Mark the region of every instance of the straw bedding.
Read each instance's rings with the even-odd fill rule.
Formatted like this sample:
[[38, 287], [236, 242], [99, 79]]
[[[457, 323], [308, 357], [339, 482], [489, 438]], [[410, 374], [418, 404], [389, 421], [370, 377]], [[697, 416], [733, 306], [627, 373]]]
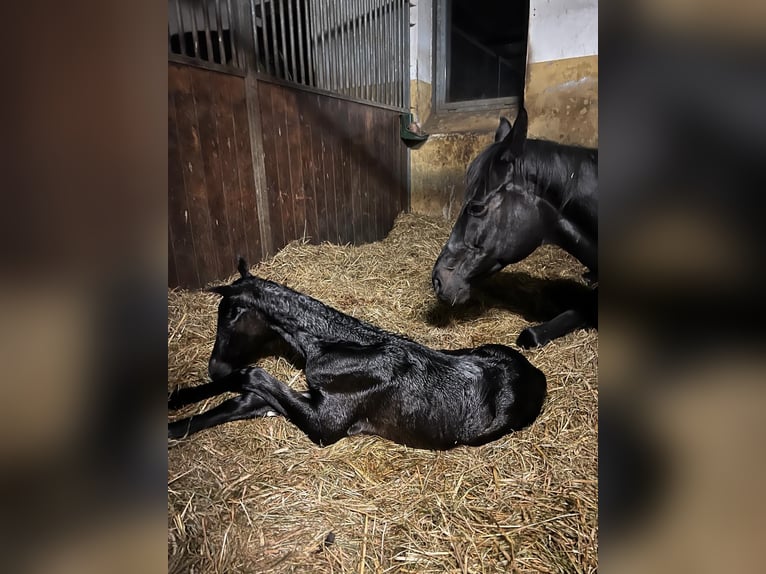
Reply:
[[[525, 355], [548, 376], [548, 396], [541, 415], [531, 427], [479, 448], [461, 447], [443, 453], [411, 449], [377, 437], [355, 436], [325, 448], [316, 447], [298, 429], [279, 417], [229, 423], [168, 446], [168, 572], [369, 572], [432, 573], [455, 572], [594, 572], [597, 568], [597, 332], [581, 330]], [[270, 259], [252, 268], [255, 274], [289, 285], [349, 314], [438, 349], [500, 343], [512, 346], [520, 330], [546, 312], [567, 289], [576, 288], [584, 268], [556, 247], [543, 247], [523, 262], [497, 275], [474, 302], [455, 312], [437, 303], [430, 285], [431, 268], [450, 231], [450, 223], [419, 215], [401, 215], [386, 240], [357, 247], [293, 242]], [[169, 315], [168, 336], [169, 388], [203, 382], [214, 336], [218, 297], [206, 293], [171, 290], [168, 295]], [[284, 360], [268, 358], [258, 364], [297, 389], [306, 388], [302, 373]], [[180, 411], [185, 417], [217, 403], [213, 399]]]

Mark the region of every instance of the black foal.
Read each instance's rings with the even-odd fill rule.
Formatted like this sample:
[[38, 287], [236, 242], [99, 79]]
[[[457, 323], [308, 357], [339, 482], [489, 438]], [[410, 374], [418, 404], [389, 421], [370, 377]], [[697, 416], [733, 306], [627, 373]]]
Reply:
[[[460, 445], [482, 445], [531, 424], [540, 412], [546, 392], [546, 377], [517, 351], [502, 345], [484, 345], [475, 349], [434, 350], [344, 314], [312, 298], [279, 284], [250, 275], [245, 260], [239, 259], [240, 278], [231, 284], [211, 289], [223, 297], [219, 305], [217, 337], [208, 367], [212, 382], [174, 391], [168, 405], [172, 409], [227, 392], [240, 394], [203, 413], [168, 424], [168, 437], [177, 439], [225, 422], [277, 414], [288, 418], [319, 446], [331, 445], [343, 437], [360, 433], [374, 434], [411, 447], [440, 450]], [[258, 367], [246, 366], [276, 343], [286, 344], [303, 361], [309, 391], [299, 393]]]

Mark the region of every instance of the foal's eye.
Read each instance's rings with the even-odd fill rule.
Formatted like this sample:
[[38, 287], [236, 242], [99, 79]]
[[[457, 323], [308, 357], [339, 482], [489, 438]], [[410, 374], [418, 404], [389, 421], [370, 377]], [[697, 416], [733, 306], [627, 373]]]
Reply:
[[473, 202], [468, 205], [467, 210], [470, 215], [476, 217], [482, 216], [487, 210], [487, 205], [482, 203]]

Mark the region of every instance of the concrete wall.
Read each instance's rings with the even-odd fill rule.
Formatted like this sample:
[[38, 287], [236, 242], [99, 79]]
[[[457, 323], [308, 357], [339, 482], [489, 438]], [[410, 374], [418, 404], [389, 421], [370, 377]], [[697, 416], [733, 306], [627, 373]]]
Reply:
[[[530, 0], [530, 14], [527, 71], [524, 100], [529, 116], [529, 135], [555, 141], [598, 147], [598, 0]], [[413, 211], [452, 218], [456, 215], [462, 202], [464, 173], [469, 163], [492, 140], [500, 115], [515, 118], [516, 109], [440, 114], [432, 113], [433, 41], [433, 0], [420, 0], [410, 8], [411, 34], [410, 67], [412, 111], [431, 137], [420, 149], [411, 151], [411, 203]]]

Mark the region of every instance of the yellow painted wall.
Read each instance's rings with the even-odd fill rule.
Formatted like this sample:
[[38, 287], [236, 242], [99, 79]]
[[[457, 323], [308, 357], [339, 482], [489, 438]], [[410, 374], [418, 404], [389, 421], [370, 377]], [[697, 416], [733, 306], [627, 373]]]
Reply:
[[[431, 113], [431, 84], [423, 81], [411, 81], [411, 105], [426, 132], [432, 135], [421, 148], [411, 151], [411, 209], [418, 213], [454, 218], [460, 209], [464, 190], [463, 181], [466, 168], [472, 159], [493, 140], [499, 117], [503, 114], [513, 120], [516, 114], [516, 109], [454, 113], [440, 117]], [[565, 143], [598, 147], [598, 55], [528, 64], [525, 88], [525, 104], [529, 117], [529, 136]]]

